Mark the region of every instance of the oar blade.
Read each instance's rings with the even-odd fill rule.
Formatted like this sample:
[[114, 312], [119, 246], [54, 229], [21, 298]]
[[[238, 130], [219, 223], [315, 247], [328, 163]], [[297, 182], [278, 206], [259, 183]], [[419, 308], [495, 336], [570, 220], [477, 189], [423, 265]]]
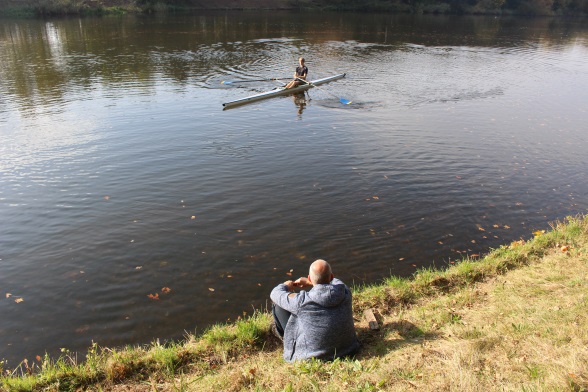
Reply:
[[231, 84], [234, 82], [228, 81], [222, 81], [221, 84]]
[[345, 98], [340, 98], [340, 102], [343, 104], [348, 105], [352, 103], [352, 101], [344, 99]]

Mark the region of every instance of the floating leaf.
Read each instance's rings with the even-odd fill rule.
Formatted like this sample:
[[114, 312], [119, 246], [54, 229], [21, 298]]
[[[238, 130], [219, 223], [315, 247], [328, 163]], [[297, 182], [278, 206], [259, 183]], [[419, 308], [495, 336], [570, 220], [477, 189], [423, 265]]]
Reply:
[[6, 298], [9, 298], [13, 295], [11, 293], [6, 293]]
[[20, 303], [24, 301], [24, 299], [22, 298], [19, 298], [15, 299], [16, 304], [17, 303]]
[[506, 225], [504, 225], [504, 229], [510, 229], [510, 226]]
[[438, 244], [443, 245], [443, 242], [442, 241], [438, 241]]
[[104, 196], [104, 200], [108, 201], [110, 198], [110, 196]]
[[227, 278], [233, 278], [233, 276], [231, 275], [227, 275]]
[[136, 266], [135, 269], [137, 270], [141, 270], [142, 268], [142, 266]]
[[194, 220], [196, 219], [196, 216], [191, 216], [191, 219]]
[[398, 259], [400, 260], [398, 261], [402, 261], [406, 258], [403, 257]]
[[168, 287], [163, 287], [161, 290], [162, 292], [166, 294], [170, 292], [172, 290]]
[[213, 292], [216, 290], [213, 288], [208, 288], [209, 291]]
[[494, 224], [493, 226], [494, 228], [498, 228], [501, 226], [497, 224]]
[[155, 294], [148, 294], [147, 297], [153, 300], [159, 300], [159, 294], [157, 293]]
[[380, 197], [376, 196], [371, 197], [374, 199], [372, 200], [379, 200], [379, 198]]
[[471, 240], [471, 243], [475, 244], [476, 242], [476, 240]]

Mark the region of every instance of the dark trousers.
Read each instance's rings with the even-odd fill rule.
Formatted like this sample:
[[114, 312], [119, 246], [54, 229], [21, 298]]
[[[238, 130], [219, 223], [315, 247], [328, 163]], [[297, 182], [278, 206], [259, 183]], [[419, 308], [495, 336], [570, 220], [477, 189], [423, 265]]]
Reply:
[[291, 315], [291, 313], [285, 310], [277, 305], [273, 304], [272, 307], [272, 312], [277, 331], [283, 338], [285, 328]]

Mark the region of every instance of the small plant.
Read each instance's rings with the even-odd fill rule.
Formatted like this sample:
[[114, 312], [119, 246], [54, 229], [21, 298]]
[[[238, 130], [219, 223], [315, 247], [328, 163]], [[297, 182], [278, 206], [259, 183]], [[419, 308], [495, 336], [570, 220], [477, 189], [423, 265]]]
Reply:
[[529, 375], [532, 380], [536, 380], [542, 376], [542, 371], [540, 367], [536, 365], [525, 365], [525, 366], [529, 373]]

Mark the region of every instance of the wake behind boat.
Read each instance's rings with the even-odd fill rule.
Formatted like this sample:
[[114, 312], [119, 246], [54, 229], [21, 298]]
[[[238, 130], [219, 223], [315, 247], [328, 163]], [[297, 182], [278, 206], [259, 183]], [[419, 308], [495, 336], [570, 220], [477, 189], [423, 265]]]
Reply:
[[223, 103], [223, 106], [225, 109], [245, 104], [252, 102], [277, 96], [303, 92], [317, 85], [325, 84], [326, 83], [343, 78], [347, 74], [343, 73], [344, 74], [340, 74], [316, 80], [311, 82], [306, 83], [293, 88], [287, 89], [283, 87], [278, 87], [272, 90], [254, 95], [229, 102]]

